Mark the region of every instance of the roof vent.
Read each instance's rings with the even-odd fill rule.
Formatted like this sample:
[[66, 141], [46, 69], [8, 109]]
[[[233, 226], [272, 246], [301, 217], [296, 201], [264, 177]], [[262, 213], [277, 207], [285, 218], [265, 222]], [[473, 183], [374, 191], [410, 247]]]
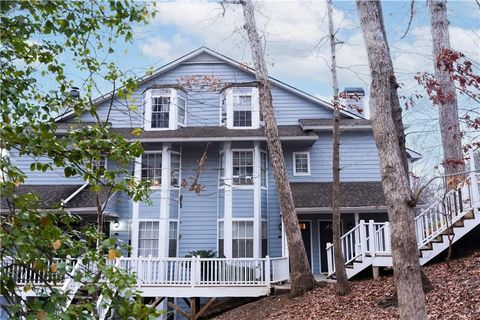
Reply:
[[80, 92], [78, 87], [71, 87], [70, 94], [71, 97], [76, 99], [80, 97]]

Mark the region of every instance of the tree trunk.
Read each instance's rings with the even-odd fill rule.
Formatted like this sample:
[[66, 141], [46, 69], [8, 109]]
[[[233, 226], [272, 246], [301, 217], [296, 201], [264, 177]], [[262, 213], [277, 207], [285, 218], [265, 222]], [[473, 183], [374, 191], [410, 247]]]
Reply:
[[258, 82], [260, 102], [260, 110], [263, 116], [267, 140], [267, 144], [279, 198], [281, 212], [287, 238], [288, 248], [290, 256], [291, 278], [291, 296], [299, 296], [313, 288], [315, 285], [315, 280], [311, 271], [299, 226], [285, 164], [283, 154], [281, 143], [279, 136], [273, 109], [270, 83], [266, 66], [264, 59], [264, 54], [259, 35], [258, 35], [255, 22], [253, 2], [250, 0], [241, 0], [245, 22], [245, 27], [250, 45], [255, 68], [256, 78]]
[[393, 263], [399, 308], [400, 318], [406, 320], [427, 319], [424, 293], [422, 289], [421, 272], [415, 233], [414, 214], [413, 208], [415, 203], [409, 187], [407, 173], [405, 169], [404, 152], [400, 147], [402, 143], [397, 126], [399, 122], [397, 120], [400, 108], [397, 92], [397, 85], [384, 27], [381, 5], [379, 1], [357, 1], [357, 5], [362, 29], [367, 50], [372, 82], [370, 90], [370, 105], [372, 113], [372, 126], [380, 159], [382, 180], [391, 228], [391, 240]]
[[332, 203], [332, 224], [333, 240], [334, 256], [335, 272], [337, 283], [337, 295], [346, 295], [349, 291], [349, 287], [341, 241], [341, 233], [340, 194], [340, 138], [339, 125], [340, 115], [339, 92], [337, 75], [336, 70], [336, 41], [333, 27], [332, 6], [332, 0], [327, 1], [329, 25], [329, 31], [331, 54], [331, 68], [333, 84], [333, 104], [334, 108], [333, 117], [333, 155], [332, 160], [333, 180]]
[[438, 106], [439, 114], [439, 123], [440, 127], [443, 151], [443, 165], [447, 179], [446, 178], [447, 191], [454, 188], [463, 180], [465, 168], [462, 147], [462, 142], [458, 112], [458, 105], [456, 95], [454, 82], [450, 79], [450, 74], [442, 63], [436, 60], [444, 49], [449, 49], [450, 47], [448, 28], [449, 23], [447, 15], [447, 0], [427, 0], [430, 11], [431, 21], [431, 30], [433, 45], [433, 54], [434, 60], [435, 78], [440, 87], [443, 98]]

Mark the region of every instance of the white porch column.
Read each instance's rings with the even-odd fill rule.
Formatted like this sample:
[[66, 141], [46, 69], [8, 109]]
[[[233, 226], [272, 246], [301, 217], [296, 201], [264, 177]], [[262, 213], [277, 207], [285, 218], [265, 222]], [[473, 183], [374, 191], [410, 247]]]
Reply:
[[261, 168], [260, 170], [261, 162], [260, 144], [259, 140], [254, 142], [253, 165], [253, 175], [254, 195], [253, 204], [254, 214], [253, 229], [254, 233], [253, 248], [253, 258], [260, 258], [262, 246], [261, 245], [261, 232], [262, 228], [261, 223], [262, 223], [261, 216]]
[[282, 246], [282, 257], [288, 257], [289, 255], [288, 249], [288, 245], [285, 228], [283, 223], [283, 219], [281, 217], [281, 228]]
[[227, 259], [232, 257], [232, 226], [233, 210], [232, 206], [233, 200], [233, 192], [232, 188], [233, 182], [233, 156], [231, 146], [231, 142], [224, 142], [224, 166], [225, 173], [224, 186], [224, 255]]
[[[138, 257], [138, 247], [139, 225], [139, 202], [134, 200], [132, 207], [132, 214], [131, 231], [131, 235], [132, 257]], [[135, 159], [134, 166], [134, 177], [136, 181], [140, 181], [141, 177], [141, 166], [142, 160], [141, 156]]]
[[170, 206], [170, 195], [171, 173], [171, 164], [170, 151], [171, 145], [165, 142], [162, 149], [162, 175], [160, 195], [160, 211], [159, 234], [159, 257], [168, 257], [169, 224]]

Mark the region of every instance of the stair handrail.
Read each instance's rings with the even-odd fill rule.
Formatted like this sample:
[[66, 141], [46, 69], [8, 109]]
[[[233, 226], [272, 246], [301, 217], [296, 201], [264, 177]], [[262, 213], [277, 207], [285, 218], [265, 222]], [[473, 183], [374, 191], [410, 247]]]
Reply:
[[[351, 247], [347, 249], [354, 253], [350, 255], [349, 254], [350, 258], [346, 258], [344, 254], [345, 260], [345, 264], [349, 264], [361, 256], [364, 256], [366, 252], [366, 243], [362, 239], [362, 229], [365, 225], [365, 221], [361, 220], [359, 224], [358, 224], [343, 235], [342, 235], [340, 239], [342, 244], [342, 250], [344, 250], [344, 242]], [[326, 243], [327, 264], [328, 272], [329, 276], [335, 272], [335, 266], [333, 262], [333, 243]], [[360, 240], [359, 243], [346, 241], [344, 240], [351, 237], [355, 237], [355, 240]], [[358, 249], [356, 248], [358, 245]], [[357, 237], [354, 236], [358, 235]]]
[[72, 302], [76, 293], [80, 288], [83, 284], [81, 281], [76, 281], [75, 278], [76, 273], [82, 268], [84, 267], [81, 257], [75, 260], [77, 260], [77, 261], [74, 267], [71, 271], [70, 277], [66, 277], [63, 285], [61, 291], [65, 293], [67, 295], [67, 299], [64, 306], [62, 307], [63, 311], [66, 311]]
[[[99, 297], [96, 304], [97, 311], [98, 317], [99, 320], [103, 320], [105, 319], [109, 309], [110, 309], [111, 299], [106, 297], [102, 292]], [[115, 294], [118, 288], [110, 283], [106, 285], [112, 290], [113, 294]], [[120, 260], [116, 258], [114, 265], [114, 267], [119, 268], [120, 266]]]
[[[475, 196], [474, 194], [475, 190], [472, 185], [472, 181], [476, 181], [471, 177], [476, 173], [473, 173], [455, 188], [449, 191], [440, 199], [439, 199], [423, 210], [415, 217], [415, 224], [418, 247], [421, 248], [440, 235], [448, 229], [452, 225], [462, 219], [474, 206]], [[455, 209], [449, 211], [454, 214], [448, 217], [446, 208], [452, 205], [452, 201]], [[463, 194], [468, 194], [469, 199], [463, 199]], [[465, 202], [469, 204], [468, 206], [464, 207]], [[457, 199], [457, 192], [459, 196]]]

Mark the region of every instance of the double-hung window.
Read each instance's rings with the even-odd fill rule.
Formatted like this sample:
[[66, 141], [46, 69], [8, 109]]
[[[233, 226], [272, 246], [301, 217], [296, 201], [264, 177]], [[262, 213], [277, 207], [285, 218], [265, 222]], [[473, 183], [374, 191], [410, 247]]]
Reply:
[[253, 221], [232, 221], [232, 232], [233, 230], [232, 239], [232, 258], [244, 258], [253, 257], [253, 244], [254, 240], [253, 229]]
[[253, 185], [253, 151], [248, 150], [246, 151], [233, 151], [233, 185]]
[[158, 97], [152, 97], [151, 125], [151, 128], [169, 128], [170, 103], [170, 97], [156, 96]]
[[293, 155], [293, 172], [294, 176], [310, 175], [310, 156], [309, 152], [294, 152]]
[[253, 107], [252, 102], [252, 92], [251, 88], [233, 88], [233, 127], [252, 127], [252, 111]]
[[100, 158], [94, 159], [93, 158], [92, 164], [92, 168], [94, 173], [95, 173], [100, 170], [101, 170], [105, 171], [107, 167], [107, 158], [104, 156], [100, 156]]
[[186, 122], [186, 101], [184, 98], [178, 97], [177, 110], [177, 119], [178, 125], [185, 126]]
[[180, 181], [180, 167], [181, 157], [180, 153], [171, 151], [171, 186], [174, 187], [179, 187]]
[[157, 187], [161, 187], [162, 171], [162, 152], [156, 152], [154, 153], [146, 153], [142, 155], [142, 159], [141, 174], [142, 180], [151, 180], [152, 186]]
[[150, 255], [155, 257], [158, 256], [159, 242], [159, 221], [140, 221], [139, 224], [138, 249], [138, 256], [141, 256], [145, 257]]
[[261, 225], [261, 233], [262, 241], [261, 239], [262, 253], [262, 257], [266, 257], [267, 254], [268, 256], [268, 225], [266, 220], [262, 220]]
[[267, 156], [266, 152], [261, 151], [261, 187], [266, 187], [267, 185]]
[[176, 257], [177, 255], [178, 229], [178, 221], [170, 221], [169, 224], [169, 241], [168, 256], [171, 257]]

